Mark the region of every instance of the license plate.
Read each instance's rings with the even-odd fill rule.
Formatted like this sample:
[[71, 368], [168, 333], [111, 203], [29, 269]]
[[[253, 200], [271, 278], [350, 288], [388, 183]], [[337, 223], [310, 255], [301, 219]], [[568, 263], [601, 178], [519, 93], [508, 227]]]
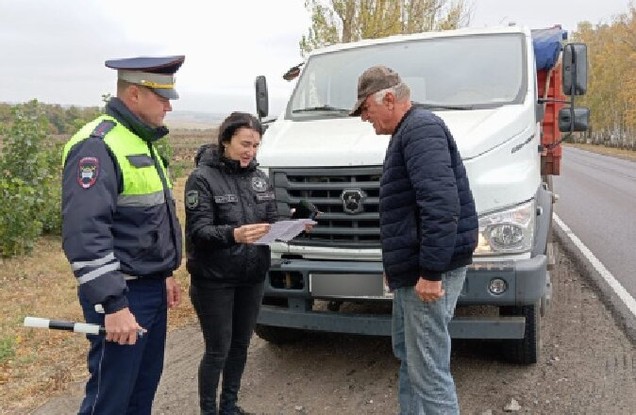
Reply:
[[391, 298], [391, 295], [385, 287], [382, 274], [367, 274], [363, 273], [357, 274], [345, 273], [347, 274], [331, 273], [313, 273], [309, 275], [310, 291], [314, 297], [343, 298], [380, 299]]

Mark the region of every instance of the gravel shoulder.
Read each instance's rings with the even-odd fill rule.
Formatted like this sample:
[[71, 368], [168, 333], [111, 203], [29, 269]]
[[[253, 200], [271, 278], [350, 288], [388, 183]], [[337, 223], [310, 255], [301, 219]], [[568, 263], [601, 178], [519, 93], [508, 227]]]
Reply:
[[[633, 414], [636, 405], [636, 345], [625, 333], [620, 323], [606, 306], [601, 293], [590, 278], [581, 274], [578, 266], [558, 249], [555, 269], [551, 272], [554, 286], [552, 304], [547, 316], [542, 322], [543, 349], [539, 363], [529, 366], [514, 365], [501, 360], [497, 343], [482, 341], [453, 341], [452, 365], [463, 414], [507, 414], [504, 408], [514, 400], [520, 405], [516, 413], [545, 414]], [[293, 345], [279, 346], [271, 345], [255, 336], [250, 347], [240, 400], [242, 407], [259, 414], [392, 414], [397, 412], [397, 381], [398, 361], [392, 356], [390, 338], [324, 334], [308, 334], [304, 339]], [[189, 326], [169, 333], [165, 370], [155, 403], [154, 414], [197, 414], [197, 367], [203, 348], [199, 326]], [[37, 415], [65, 415], [76, 412], [82, 393], [82, 384], [76, 384], [59, 396], [53, 397], [32, 414]]]

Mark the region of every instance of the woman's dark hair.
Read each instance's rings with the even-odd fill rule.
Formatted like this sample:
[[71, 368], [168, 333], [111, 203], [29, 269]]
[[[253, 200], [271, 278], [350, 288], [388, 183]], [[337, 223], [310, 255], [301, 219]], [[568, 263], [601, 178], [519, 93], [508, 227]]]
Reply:
[[219, 151], [223, 152], [224, 148], [223, 143], [231, 141], [231, 138], [239, 128], [248, 128], [258, 132], [262, 137], [263, 133], [263, 128], [261, 122], [255, 117], [249, 113], [237, 112], [233, 112], [223, 121], [219, 128], [218, 141], [218, 145]]

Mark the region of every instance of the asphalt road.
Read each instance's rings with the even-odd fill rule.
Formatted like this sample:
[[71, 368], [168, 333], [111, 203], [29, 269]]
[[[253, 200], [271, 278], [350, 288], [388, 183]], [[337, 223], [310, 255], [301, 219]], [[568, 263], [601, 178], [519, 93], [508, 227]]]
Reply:
[[553, 177], [553, 187], [559, 198], [554, 210], [563, 221], [583, 242], [632, 296], [636, 298], [636, 279], [634, 275], [636, 268], [636, 162], [602, 155], [570, 147], [564, 147], [561, 169], [561, 175]]

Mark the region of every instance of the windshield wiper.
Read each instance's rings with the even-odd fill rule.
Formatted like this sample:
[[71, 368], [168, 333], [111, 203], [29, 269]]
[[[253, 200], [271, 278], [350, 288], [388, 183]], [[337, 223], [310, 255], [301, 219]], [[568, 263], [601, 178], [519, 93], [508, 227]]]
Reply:
[[474, 105], [450, 105], [438, 103], [423, 103], [413, 102], [413, 105], [417, 107], [432, 110], [470, 110], [474, 109]]
[[328, 105], [324, 105], [322, 106], [309, 107], [305, 108], [292, 110], [292, 113], [315, 112], [334, 112], [343, 114], [348, 115], [351, 110], [350, 108], [339, 108]]

